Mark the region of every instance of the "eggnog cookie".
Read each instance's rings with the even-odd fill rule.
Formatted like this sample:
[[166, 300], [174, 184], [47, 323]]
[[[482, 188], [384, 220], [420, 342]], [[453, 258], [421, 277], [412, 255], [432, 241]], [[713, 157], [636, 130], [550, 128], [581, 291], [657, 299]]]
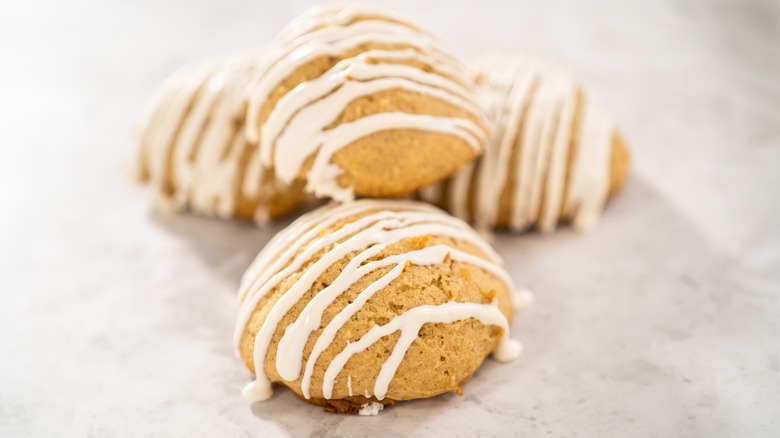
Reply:
[[405, 195], [452, 174], [481, 153], [487, 141], [485, 114], [476, 97], [472, 81], [463, 73], [464, 67], [446, 51], [435, 37], [400, 18], [364, 4], [314, 9], [291, 23], [276, 40], [249, 92], [247, 137], [258, 145], [250, 151], [250, 170], [272, 168], [281, 180], [290, 184], [298, 179], [306, 181], [306, 192], [347, 202], [357, 195], [377, 197]]
[[190, 210], [197, 213], [224, 218], [253, 218], [259, 221], [279, 216], [304, 203], [306, 199], [300, 182], [284, 183], [275, 178], [272, 171], [262, 168], [247, 173], [246, 155], [249, 145], [244, 135], [246, 107], [244, 98], [249, 81], [258, 74], [257, 62], [260, 56], [247, 54], [230, 56], [183, 68], [168, 79], [158, 91], [141, 127], [138, 167], [138, 177], [153, 187], [159, 205], [172, 210]]
[[471, 222], [481, 229], [498, 228], [520, 231], [533, 227], [545, 232], [552, 232], [560, 221], [569, 222], [581, 230], [595, 226], [606, 201], [625, 183], [629, 165], [629, 152], [612, 119], [602, 108], [596, 98], [587, 92], [566, 72], [556, 67], [530, 57], [493, 55], [482, 58], [472, 65], [474, 81], [486, 99], [489, 113], [494, 123], [494, 134], [484, 155], [444, 182], [420, 190], [420, 198], [444, 207], [455, 215]]
[[348, 204], [327, 206], [305, 215], [277, 235], [258, 256], [242, 278], [239, 314], [235, 334], [237, 352], [256, 378], [243, 392], [252, 402], [270, 398], [272, 381], [286, 386], [302, 399], [335, 412], [373, 414], [388, 404], [451, 392], [459, 392], [490, 352], [500, 360], [509, 360], [519, 355], [519, 344], [507, 338], [513, 311], [513, 287], [498, 255], [467, 224], [427, 204], [409, 201], [360, 200]]

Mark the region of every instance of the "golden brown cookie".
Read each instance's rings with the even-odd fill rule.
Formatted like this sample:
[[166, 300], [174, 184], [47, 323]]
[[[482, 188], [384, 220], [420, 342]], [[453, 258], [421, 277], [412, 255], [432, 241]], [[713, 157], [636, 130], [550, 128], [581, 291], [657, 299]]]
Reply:
[[466, 76], [464, 66], [450, 55], [437, 38], [401, 19], [369, 5], [351, 5], [313, 9], [290, 24], [275, 41], [249, 94], [248, 138], [259, 145], [250, 151], [252, 167], [274, 168], [279, 178], [288, 183], [301, 179], [306, 181], [306, 190], [318, 196], [347, 201], [357, 196], [385, 197], [409, 194], [423, 186], [445, 178], [479, 155], [487, 142], [486, 116], [477, 99], [472, 81]]
[[577, 82], [565, 71], [534, 58], [515, 56], [492, 55], [484, 57], [472, 65], [474, 79], [485, 100], [494, 125], [494, 134], [484, 155], [453, 177], [441, 183], [424, 188], [419, 194], [422, 199], [440, 205], [457, 216], [476, 224], [481, 229], [498, 228], [521, 231], [534, 227], [544, 232], [552, 232], [559, 222], [572, 222], [577, 228], [586, 229], [595, 225], [608, 198], [616, 193], [626, 180], [630, 159], [629, 152], [612, 119], [602, 108], [594, 96], [585, 92]]
[[503, 361], [519, 355], [519, 344], [506, 338], [513, 313], [513, 285], [498, 256], [483, 239], [466, 224], [429, 205], [413, 201], [361, 200], [347, 204], [327, 206], [305, 215], [277, 235], [258, 256], [242, 279], [239, 316], [234, 337], [240, 357], [257, 378], [243, 392], [251, 401], [264, 400], [271, 396], [271, 382], [282, 384], [308, 402], [323, 406], [326, 410], [345, 413], [375, 413], [381, 406], [405, 400], [429, 397], [448, 392], [459, 392], [490, 352]]
[[229, 56], [185, 67], [170, 77], [159, 90], [141, 127], [138, 167], [138, 178], [153, 187], [159, 205], [172, 210], [189, 210], [201, 214], [223, 218], [246, 218], [261, 221], [282, 215], [304, 203], [306, 199], [300, 181], [288, 185], [275, 178], [272, 171], [262, 168], [247, 172], [246, 152], [250, 147], [244, 135], [246, 107], [244, 98], [248, 84], [257, 74], [259, 55], [246, 54]]

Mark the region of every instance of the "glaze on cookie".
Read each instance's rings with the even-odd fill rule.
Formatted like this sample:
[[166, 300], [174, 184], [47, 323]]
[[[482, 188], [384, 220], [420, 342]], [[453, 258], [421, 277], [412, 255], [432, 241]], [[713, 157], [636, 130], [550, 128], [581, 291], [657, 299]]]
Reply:
[[474, 81], [485, 98], [494, 126], [494, 133], [485, 154], [453, 177], [441, 183], [424, 188], [419, 194], [422, 199], [442, 206], [455, 215], [476, 225], [480, 229], [503, 228], [520, 232], [534, 226], [544, 232], [553, 232], [560, 221], [571, 222], [577, 229], [588, 229], [596, 224], [607, 199], [624, 183], [627, 174], [629, 154], [611, 116], [604, 111], [595, 96], [584, 91], [574, 78], [561, 69], [531, 57], [492, 55], [483, 58], [472, 64]]
[[[247, 137], [258, 145], [251, 153], [250, 173], [271, 167], [286, 184], [301, 179], [306, 181], [306, 190], [319, 196], [347, 202], [357, 195], [377, 197], [403, 195], [450, 175], [480, 154], [487, 142], [486, 115], [478, 103], [472, 81], [464, 74], [465, 68], [446, 51], [440, 41], [428, 33], [398, 17], [372, 6], [350, 5], [314, 9], [292, 22], [280, 35], [259, 67], [260, 72], [249, 93]], [[247, 184], [252, 184], [257, 178], [247, 178]]]
[[240, 304], [235, 336], [237, 352], [257, 378], [243, 392], [252, 401], [270, 398], [272, 381], [285, 385], [303, 399], [334, 411], [355, 413], [373, 403], [384, 404], [458, 391], [490, 352], [500, 360], [509, 360], [519, 355], [519, 344], [507, 338], [513, 310], [513, 285], [498, 255], [468, 225], [432, 206], [412, 201], [359, 200], [349, 204], [327, 206], [305, 215], [277, 235], [266, 246], [243, 276], [239, 297]]
[[[244, 135], [244, 124], [246, 117], [245, 95], [247, 86], [258, 75], [257, 64], [260, 54], [248, 54], [228, 56], [184, 67], [169, 78], [157, 92], [141, 125], [138, 167], [138, 177], [153, 187], [158, 205], [176, 211], [188, 209], [199, 214], [224, 218], [250, 218], [261, 222], [284, 214], [305, 202], [307, 198], [303, 192], [301, 183], [285, 184], [274, 177], [273, 172], [264, 168], [254, 170], [251, 176], [247, 175], [247, 151], [251, 148]], [[250, 185], [244, 182], [248, 176], [254, 179]]]

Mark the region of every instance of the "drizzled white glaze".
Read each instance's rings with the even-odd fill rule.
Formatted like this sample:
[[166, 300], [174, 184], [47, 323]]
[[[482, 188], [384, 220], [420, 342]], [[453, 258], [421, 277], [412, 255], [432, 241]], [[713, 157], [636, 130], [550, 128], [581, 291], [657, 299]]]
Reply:
[[[241, 189], [240, 178], [244, 154], [249, 146], [242, 132], [245, 116], [244, 93], [249, 83], [257, 73], [257, 61], [259, 54], [241, 53], [183, 68], [168, 79], [154, 98], [143, 123], [139, 163], [143, 177], [147, 177], [156, 189], [158, 201], [174, 211], [189, 208], [198, 213], [226, 218], [234, 216]], [[264, 167], [251, 176], [256, 179], [253, 187], [261, 187], [267, 199], [285, 188], [267, 175]], [[260, 203], [255, 214], [259, 218], [266, 216], [266, 204]], [[245, 194], [257, 198], [259, 193]]]
[[579, 133], [580, 137], [580, 147], [575, 150], [574, 160], [575, 164], [572, 171], [571, 182], [569, 186], [569, 198], [564, 208], [566, 213], [573, 218], [574, 226], [586, 229], [595, 225], [608, 195], [609, 181], [609, 164], [611, 148], [611, 141], [614, 134], [614, 122], [608, 115], [601, 110], [595, 99], [591, 97], [589, 102], [586, 97], [584, 114], [582, 116], [582, 126]]
[[390, 10], [374, 5], [355, 3], [344, 4], [318, 5], [310, 8], [302, 14], [289, 22], [276, 38], [276, 42], [287, 42], [302, 35], [324, 27], [344, 26], [361, 17], [380, 18], [387, 21], [392, 21], [412, 29], [416, 29], [423, 34], [427, 32]]
[[[328, 248], [317, 260], [309, 264], [271, 307], [255, 338], [253, 351], [256, 379], [244, 393], [252, 400], [263, 400], [271, 395], [271, 386], [263, 367], [271, 340], [282, 319], [313, 285], [326, 269], [349, 254], [357, 252], [331, 283], [315, 295], [304, 307], [297, 319], [285, 328], [282, 337], [276, 345], [276, 370], [284, 380], [293, 381], [300, 378], [303, 395], [311, 398], [310, 384], [315, 364], [320, 356], [334, 341], [339, 331], [372, 297], [401, 275], [408, 266], [441, 264], [448, 258], [484, 271], [501, 280], [513, 292], [512, 280], [500, 266], [501, 260], [477, 234], [462, 222], [424, 204], [406, 201], [361, 200], [350, 204], [328, 206], [304, 216], [276, 236], [258, 256], [242, 279], [239, 315], [234, 338], [237, 348], [250, 318], [260, 300], [317, 254]], [[335, 380], [349, 357], [367, 348], [382, 337], [401, 330], [401, 338], [381, 370], [373, 389], [374, 396], [380, 400], [384, 397], [397, 368], [423, 324], [431, 322], [451, 322], [471, 318], [503, 329], [504, 334], [508, 334], [508, 322], [495, 304], [451, 303], [417, 307], [397, 316], [384, 325], [376, 326], [357, 341], [349, 344], [328, 366], [322, 391], [326, 398], [330, 398]], [[486, 258], [478, 257], [442, 243], [379, 259], [374, 259], [388, 246], [407, 238], [423, 237], [428, 235], [443, 236], [469, 243], [482, 250]], [[335, 300], [368, 274], [382, 268], [391, 269], [362, 290], [322, 328], [322, 317], [325, 311]], [[519, 345], [504, 336], [493, 355], [500, 360], [511, 360], [520, 352]], [[321, 328], [309, 357], [304, 358], [304, 348], [312, 333]], [[345, 220], [352, 220], [335, 231], [327, 232], [330, 227]], [[348, 392], [352, 392], [351, 376], [347, 376]]]
[[483, 269], [501, 279], [508, 285], [511, 281], [504, 271], [481, 258], [441, 245], [433, 246], [420, 250], [394, 256], [360, 266], [363, 261], [378, 254], [386, 245], [375, 245], [353, 259], [334, 282], [310, 301], [296, 322], [289, 326], [278, 346], [276, 367], [281, 376], [287, 380], [294, 380], [298, 377], [305, 343], [310, 333], [318, 328], [322, 315], [329, 304], [362, 277], [377, 268], [395, 264], [393, 269], [364, 290], [325, 327], [317, 340], [307, 362], [302, 382], [302, 389], [304, 396], [309, 397], [309, 385], [317, 358], [334, 340], [338, 331], [374, 294], [388, 285], [403, 272], [405, 263], [416, 265], [425, 265], [440, 264], [449, 256], [452, 260], [469, 264]]
[[[292, 23], [276, 41], [276, 48], [264, 59], [259, 68], [262, 72], [253, 85], [249, 95], [247, 137], [260, 145], [251, 156], [249, 172], [265, 167], [274, 169], [281, 180], [289, 183], [300, 176], [307, 179], [307, 191], [346, 202], [354, 198], [351, 187], [342, 187], [337, 180], [343, 171], [331, 161], [335, 154], [357, 140], [381, 131], [408, 129], [444, 133], [460, 138], [479, 153], [487, 142], [484, 127], [487, 123], [483, 110], [474, 103], [477, 99], [469, 79], [464, 76], [458, 63], [441, 48], [441, 43], [430, 35], [375, 8], [363, 6], [348, 6], [319, 9]], [[411, 113], [389, 112], [365, 116], [329, 129], [349, 104], [359, 98], [390, 90], [402, 90], [421, 94], [441, 101], [472, 115], [480, 124], [466, 118], [454, 118]], [[286, 92], [273, 106], [266, 120], [260, 121], [260, 112], [276, 88], [299, 68], [314, 60], [325, 56], [340, 57], [349, 51], [364, 45], [381, 48], [362, 52], [342, 60], [318, 77], [303, 82]], [[429, 71], [401, 62], [415, 62], [430, 67]], [[307, 162], [314, 155], [314, 164], [302, 175]]]
[[[615, 129], [614, 123], [591, 95], [580, 93], [581, 101], [578, 108], [579, 84], [562, 70], [530, 57], [493, 56], [483, 57], [473, 65], [476, 80], [487, 101], [488, 111], [494, 122], [494, 134], [486, 151], [472, 166], [465, 168], [449, 180], [420, 190], [420, 198], [435, 203], [443, 202], [442, 195], [447, 192], [446, 204], [453, 214], [474, 223], [479, 229], [486, 230], [496, 225], [503, 192], [509, 189], [512, 194], [509, 205], [508, 229], [518, 232], [535, 225], [543, 232], [552, 232], [556, 227], [561, 213], [579, 229], [586, 229], [595, 225], [606, 200], [609, 182], [609, 160]], [[566, 170], [572, 141], [576, 143], [575, 153], [571, 160], [570, 178], [566, 185]], [[575, 129], [574, 121], [576, 116], [579, 120]], [[471, 198], [473, 211], [468, 207]]]
[[495, 325], [501, 327], [506, 332], [508, 328], [507, 320], [496, 306], [472, 303], [462, 303], [450, 302], [439, 305], [426, 305], [416, 307], [394, 318], [386, 324], [381, 326], [375, 326], [366, 333], [356, 342], [351, 343], [338, 354], [334, 358], [327, 367], [324, 377], [323, 392], [325, 398], [330, 400], [336, 378], [346, 364], [350, 357], [365, 350], [380, 339], [400, 330], [401, 334], [390, 356], [382, 366], [374, 387], [374, 396], [379, 400], [383, 400], [393, 377], [406, 352], [416, 338], [422, 326], [427, 323], [448, 323], [473, 318], [487, 325]]

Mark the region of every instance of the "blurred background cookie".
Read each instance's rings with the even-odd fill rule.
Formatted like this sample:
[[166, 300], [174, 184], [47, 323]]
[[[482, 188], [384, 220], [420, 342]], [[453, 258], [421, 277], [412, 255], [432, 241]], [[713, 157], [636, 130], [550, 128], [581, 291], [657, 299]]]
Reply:
[[485, 154], [449, 180], [420, 190], [420, 198], [444, 207], [455, 215], [471, 222], [481, 229], [498, 228], [521, 231], [534, 227], [544, 232], [553, 232], [559, 222], [571, 222], [577, 229], [587, 229], [595, 225], [606, 202], [624, 183], [629, 168], [629, 152], [611, 117], [601, 106], [596, 97], [584, 90], [574, 78], [562, 69], [532, 57], [504, 55], [488, 55], [471, 64], [473, 77], [483, 96], [494, 124], [494, 132]]
[[246, 218], [261, 221], [280, 216], [305, 203], [302, 183], [296, 181], [286, 184], [275, 178], [272, 170], [260, 167], [247, 172], [247, 156], [251, 148], [244, 135], [246, 108], [244, 97], [248, 83], [257, 75], [259, 54], [246, 53], [230, 55], [184, 67], [169, 78], [158, 91], [141, 126], [137, 172], [140, 180], [148, 183], [153, 188], [158, 206], [176, 211], [189, 210], [200, 214], [225, 218]]

